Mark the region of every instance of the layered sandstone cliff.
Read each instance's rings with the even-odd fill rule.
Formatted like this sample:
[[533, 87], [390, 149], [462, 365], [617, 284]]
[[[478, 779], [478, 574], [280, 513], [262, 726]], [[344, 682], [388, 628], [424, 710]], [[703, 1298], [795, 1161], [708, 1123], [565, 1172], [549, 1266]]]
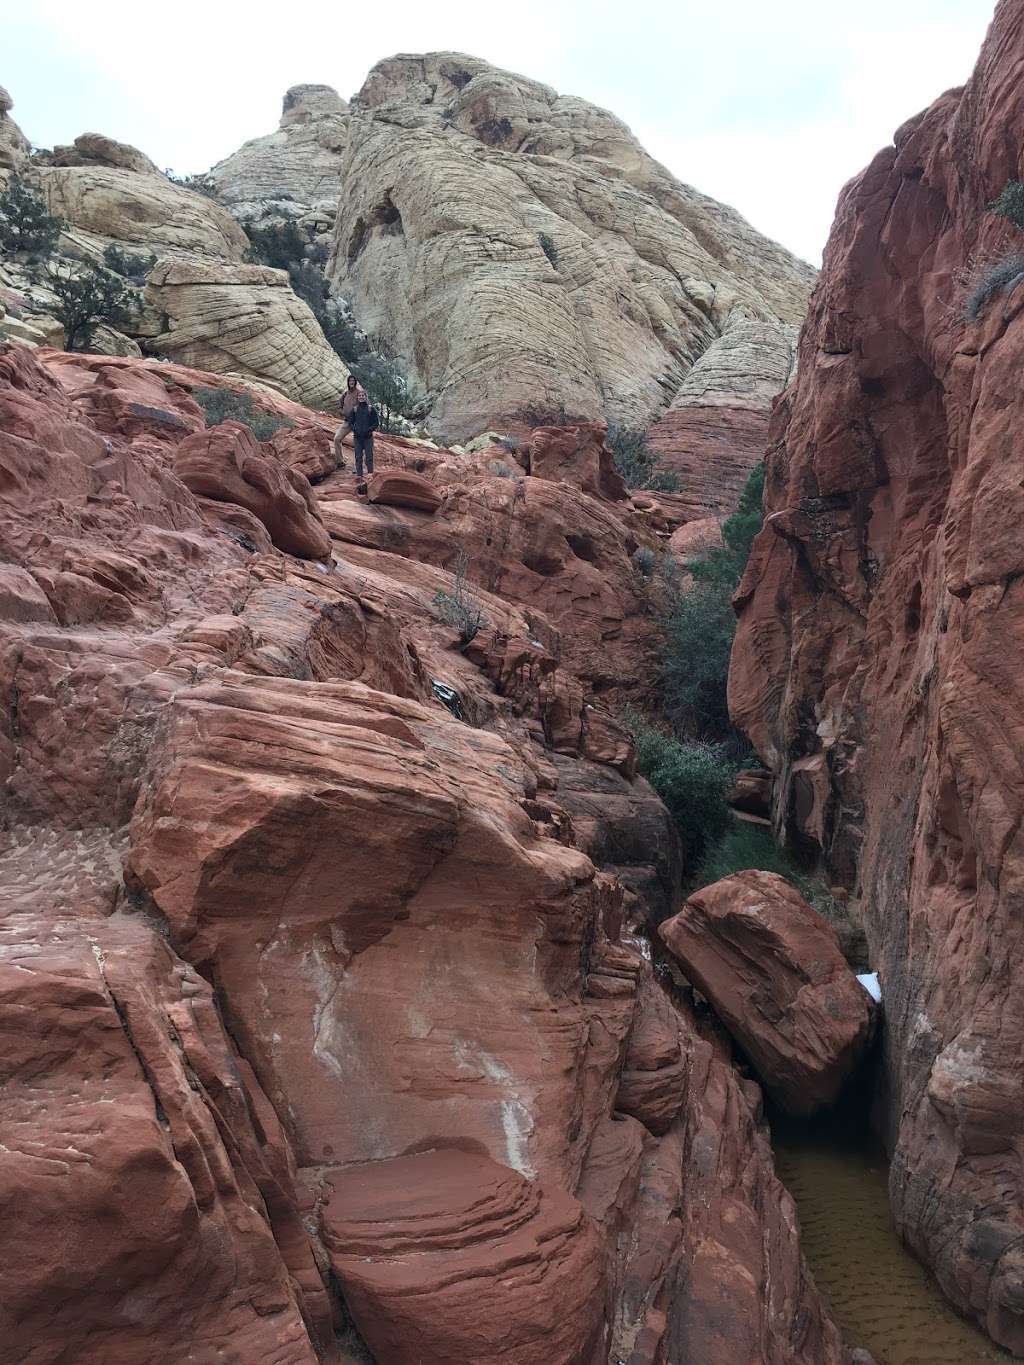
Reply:
[[[309, 307], [295, 295], [286, 273], [244, 263], [249, 240], [226, 206], [167, 177], [138, 149], [97, 134], [84, 134], [43, 158], [30, 161], [19, 132], [6, 113], [11, 101], [0, 98], [0, 170], [7, 163], [24, 175], [66, 225], [60, 241], [59, 260], [65, 271], [71, 262], [100, 262], [111, 245], [138, 258], [143, 267], [152, 260], [142, 306], [122, 323], [130, 335], [107, 331], [94, 340], [95, 347], [116, 354], [158, 354], [217, 373], [246, 377], [304, 403], [320, 406], [335, 404], [348, 370], [330, 346]], [[47, 316], [54, 302], [44, 270], [21, 263], [11, 266], [22, 309]]]
[[[648, 514], [608, 479], [600, 429], [536, 433], [527, 471], [494, 473], [495, 450], [461, 460], [381, 438], [378, 462], [401, 475], [363, 501], [348, 474], [332, 472], [328, 420], [277, 397], [265, 402], [292, 423], [259, 448], [237, 424], [208, 433], [190, 391], [211, 377], [176, 365], [0, 347], [0, 767], [6, 804], [0, 858], [0, 1018], [4, 1034], [0, 1335], [13, 1358], [39, 1365], [216, 1358], [232, 1365], [367, 1360], [360, 1333], [382, 1362], [560, 1365], [846, 1361], [846, 1354], [801, 1261], [793, 1205], [774, 1176], [755, 1084], [741, 1079], [714, 1023], [658, 983], [638, 923], [677, 890], [678, 854], [664, 808], [634, 772], [630, 743], [600, 700], [608, 651], [635, 649], [633, 549], [649, 541]], [[462, 646], [437, 604], [467, 584], [486, 621]], [[406, 506], [419, 479], [436, 495]]]
[[[800, 348], [798, 379], [775, 414], [768, 457], [767, 517], [738, 596], [739, 628], [729, 687], [732, 711], [776, 774], [775, 825], [821, 857], [835, 879], [858, 892], [882, 985], [893, 1155], [890, 1189], [897, 1226], [955, 1303], [1016, 1354], [1024, 1354], [1024, 1100], [1020, 1072], [1024, 1027], [1024, 941], [1019, 884], [1024, 869], [1020, 641], [1024, 636], [1024, 561], [1020, 464], [1024, 295], [1019, 268], [991, 270], [1024, 250], [1024, 232], [986, 208], [1008, 181], [1024, 179], [1024, 4], [1002, 0], [972, 79], [909, 122], [844, 192]], [[988, 298], [964, 308], [972, 286], [995, 278]]]
[[395, 57], [377, 65], [352, 103], [342, 199], [329, 270], [337, 288], [351, 299], [362, 326], [411, 362], [415, 377], [434, 398], [432, 425], [443, 438], [461, 438], [527, 412], [558, 412], [641, 427], [670, 404], [692, 364], [722, 335], [745, 318], [780, 327], [801, 322], [814, 271], [753, 230], [738, 214], [679, 182], [644, 152], [625, 125], [603, 110], [459, 53]]
[[311, 238], [332, 231], [343, 186], [342, 167], [348, 136], [348, 106], [330, 86], [302, 85], [290, 88], [285, 94], [279, 127], [274, 133], [248, 140], [240, 149], [211, 168], [206, 178], [239, 221], [258, 223], [268, 220], [292, 220], [300, 224]]

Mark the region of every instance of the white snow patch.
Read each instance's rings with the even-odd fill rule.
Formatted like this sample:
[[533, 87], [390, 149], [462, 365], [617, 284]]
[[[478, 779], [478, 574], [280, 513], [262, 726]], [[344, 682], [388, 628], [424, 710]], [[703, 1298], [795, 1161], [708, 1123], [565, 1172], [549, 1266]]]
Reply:
[[881, 990], [878, 972], [858, 974], [857, 979], [873, 1000], [879, 1003], [881, 1002]]

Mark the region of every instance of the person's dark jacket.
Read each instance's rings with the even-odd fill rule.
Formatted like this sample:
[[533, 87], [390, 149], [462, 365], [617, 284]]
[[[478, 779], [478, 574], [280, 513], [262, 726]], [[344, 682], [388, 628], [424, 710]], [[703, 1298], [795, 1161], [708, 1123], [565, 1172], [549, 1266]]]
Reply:
[[364, 402], [357, 404], [347, 418], [348, 425], [355, 436], [366, 437], [378, 428], [378, 413], [375, 407]]

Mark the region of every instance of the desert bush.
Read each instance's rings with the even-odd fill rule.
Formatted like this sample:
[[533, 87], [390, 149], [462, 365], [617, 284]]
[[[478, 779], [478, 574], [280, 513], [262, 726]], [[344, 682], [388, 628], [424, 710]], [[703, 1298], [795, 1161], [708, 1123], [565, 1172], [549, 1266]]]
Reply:
[[298, 262], [292, 262], [288, 268], [290, 283], [295, 294], [307, 304], [323, 328], [327, 309], [329, 285], [321, 269], [311, 259], [304, 259]]
[[632, 562], [637, 571], [645, 578], [651, 577], [656, 567], [657, 557], [654, 550], [648, 546], [638, 546], [632, 556]]
[[503, 460], [494, 460], [489, 463], [488, 467], [491, 473], [499, 477], [516, 480], [519, 477], [518, 472]]
[[988, 206], [989, 210], [1006, 218], [1019, 228], [1024, 228], [1024, 183], [1009, 178], [1000, 193]]
[[123, 249], [114, 244], [109, 244], [104, 251], [104, 263], [109, 270], [125, 278], [135, 281], [142, 281], [156, 263], [157, 258], [155, 254], [134, 253]]
[[557, 249], [551, 237], [546, 233], [539, 233], [538, 240], [542, 250], [549, 261], [553, 268], [557, 270], [559, 262]]
[[123, 324], [130, 313], [134, 294], [118, 276], [104, 269], [69, 265], [53, 267], [48, 273], [47, 285], [56, 297], [53, 313], [65, 330], [65, 348], [68, 352], [87, 350], [100, 323]]
[[498, 445], [508, 452], [513, 453], [519, 449], [521, 445], [520, 439], [515, 436], [503, 436], [498, 440]]
[[694, 866], [727, 830], [731, 817], [726, 800], [735, 772], [735, 766], [722, 747], [702, 741], [680, 741], [630, 715], [628, 719], [636, 744], [639, 769], [655, 789], [672, 816], [682, 839], [687, 864]]
[[645, 431], [609, 424], [608, 435], [608, 444], [613, 453], [617, 470], [629, 488], [653, 491], [674, 492], [680, 489], [680, 478], [672, 471], [659, 469], [660, 458], [651, 448]]
[[569, 415], [563, 403], [556, 408], [543, 406], [539, 404], [532, 404], [523, 409], [522, 416], [525, 423], [531, 428], [546, 427], [561, 427], [574, 425], [579, 419]]
[[461, 550], [456, 559], [451, 593], [440, 588], [435, 594], [434, 605], [440, 619], [457, 631], [461, 647], [465, 648], [488, 623], [480, 605], [467, 589], [467, 577], [469, 558], [465, 551]]
[[768, 827], [734, 819], [732, 824], [718, 841], [708, 849], [700, 863], [695, 880], [697, 885], [707, 885], [738, 872], [748, 870], [763, 870], [783, 876], [794, 885], [810, 902], [821, 895], [821, 885], [797, 865], [784, 848], [777, 844]]
[[285, 222], [271, 222], [261, 226], [250, 222], [241, 224], [251, 244], [245, 256], [251, 261], [279, 269], [289, 270], [293, 266], [298, 267], [304, 256], [305, 240], [295, 221], [289, 220]]
[[964, 317], [970, 322], [976, 321], [997, 294], [1008, 295], [1024, 281], [1024, 254], [1012, 253], [997, 260], [986, 263], [978, 268], [970, 282], [963, 306]]
[[192, 390], [193, 397], [203, 410], [207, 426], [212, 427], [231, 419], [248, 426], [258, 441], [268, 441], [278, 430], [294, 426], [292, 422], [256, 407], [251, 394], [247, 392], [237, 393], [225, 387], [212, 388], [198, 387]]
[[26, 253], [33, 260], [49, 255], [53, 250], [60, 233], [66, 225], [62, 218], [49, 214], [43, 200], [18, 176], [12, 176], [7, 186], [0, 194], [0, 249], [9, 253]]

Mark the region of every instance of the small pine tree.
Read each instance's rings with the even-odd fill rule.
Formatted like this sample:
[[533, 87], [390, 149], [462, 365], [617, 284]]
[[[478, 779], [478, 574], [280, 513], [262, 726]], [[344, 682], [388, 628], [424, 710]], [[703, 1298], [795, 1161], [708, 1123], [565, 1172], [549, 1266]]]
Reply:
[[104, 251], [104, 262], [108, 269], [119, 275], [132, 280], [142, 280], [155, 265], [157, 258], [155, 254], [134, 253], [123, 249], [114, 244], [109, 244]]
[[49, 214], [43, 201], [20, 177], [13, 176], [0, 196], [0, 250], [11, 253], [27, 252], [32, 260], [51, 254], [61, 231], [66, 225], [62, 218]]
[[55, 268], [49, 272], [48, 283], [57, 300], [54, 313], [65, 329], [65, 349], [70, 352], [88, 349], [97, 326], [102, 322], [117, 323], [123, 321], [130, 310], [133, 294], [116, 275], [107, 270], [71, 266]]

